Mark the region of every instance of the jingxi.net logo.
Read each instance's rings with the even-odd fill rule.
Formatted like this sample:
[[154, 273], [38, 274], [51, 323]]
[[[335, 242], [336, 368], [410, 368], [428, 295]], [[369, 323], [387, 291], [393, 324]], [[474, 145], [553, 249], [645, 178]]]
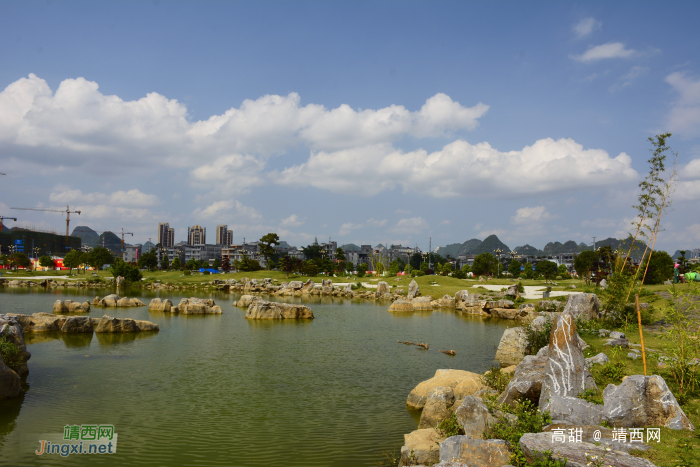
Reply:
[[39, 449], [34, 450], [36, 455], [55, 454], [65, 457], [76, 454], [112, 454], [116, 453], [117, 441], [117, 434], [114, 430], [114, 425], [65, 425], [63, 434], [45, 434], [41, 436], [39, 441], [40, 445]]

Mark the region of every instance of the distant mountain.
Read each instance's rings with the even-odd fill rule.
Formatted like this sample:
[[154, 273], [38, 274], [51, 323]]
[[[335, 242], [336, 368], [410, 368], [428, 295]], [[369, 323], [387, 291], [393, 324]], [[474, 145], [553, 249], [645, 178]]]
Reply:
[[495, 249], [500, 249], [502, 252], [502, 254], [507, 254], [511, 251], [509, 247], [498, 239], [498, 238], [495, 234], [487, 237], [483, 241], [472, 253], [475, 254], [488, 253], [495, 254]]
[[450, 257], [456, 258], [460, 255], [467, 254], [474, 254], [474, 252], [483, 242], [478, 239], [471, 239], [461, 244], [457, 243], [448, 245], [445, 247], [440, 247], [435, 250], [435, 253], [443, 257], [452, 256]]
[[275, 246], [275, 249], [287, 249], [294, 248], [294, 247], [290, 245], [285, 241], [281, 241], [280, 240], [279, 245]]
[[109, 250], [113, 255], [121, 256], [121, 238], [115, 234], [111, 232], [107, 231], [99, 235], [98, 239], [95, 246], [103, 246]]
[[88, 246], [92, 248], [96, 246], [98, 241], [101, 237], [95, 231], [90, 228], [86, 226], [76, 226], [71, 234], [72, 237], [77, 237], [81, 238], [81, 244]]
[[149, 241], [146, 241], [142, 246], [142, 254], [144, 253], [148, 253], [153, 249], [155, 249], [156, 245], [153, 243]]
[[532, 256], [544, 256], [544, 252], [528, 244], [523, 246], [519, 246], [514, 249], [515, 252], [521, 255]]
[[687, 248], [689, 249], [680, 250], [676, 250], [676, 252], [671, 257], [675, 259], [681, 257], [681, 255], [680, 251], [685, 251], [685, 258], [688, 259], [690, 258], [690, 254], [692, 250], [692, 249]]
[[360, 247], [356, 245], [351, 243], [352, 244], [345, 244], [339, 247], [344, 251], [360, 251], [361, 249]]
[[576, 244], [576, 241], [570, 240], [563, 244], [559, 242], [551, 242], [546, 245], [543, 250], [543, 256], [551, 256], [558, 255], [564, 253], [578, 253], [586, 250], [590, 250], [593, 248], [588, 246], [584, 243]]

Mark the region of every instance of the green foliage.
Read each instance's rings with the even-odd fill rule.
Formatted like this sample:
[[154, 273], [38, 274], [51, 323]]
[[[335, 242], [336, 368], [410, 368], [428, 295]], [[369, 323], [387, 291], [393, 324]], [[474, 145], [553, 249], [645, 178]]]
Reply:
[[425, 271], [421, 270], [416, 270], [418, 271], [414, 271], [416, 272], [416, 276], [421, 277], [421, 276], [425, 276], [426, 275]]
[[16, 371], [25, 362], [24, 357], [19, 347], [6, 336], [0, 336], [0, 356], [5, 365]]
[[[504, 412], [496, 418], [496, 422], [487, 428], [483, 434], [485, 439], [502, 439], [508, 441], [511, 445], [513, 449], [513, 453], [511, 457], [511, 462], [518, 467], [523, 467], [529, 465], [519, 445], [519, 441], [522, 436], [527, 433], [537, 433], [542, 432], [543, 427], [551, 423], [551, 418], [547, 412], [541, 412], [535, 404], [529, 400], [525, 399], [516, 403], [514, 408], [504, 405], [499, 408]], [[511, 420], [507, 417], [506, 413], [511, 413], [517, 416], [517, 420]], [[565, 464], [543, 464], [546, 465], [559, 465], [564, 466]]]
[[175, 259], [173, 260], [171, 265], [172, 269], [176, 270], [180, 270], [182, 266], [181, 263], [180, 259], [179, 257], [175, 257]]
[[582, 252], [577, 255], [574, 260], [574, 268], [578, 275], [585, 280], [586, 284], [590, 282], [590, 274], [595, 264], [599, 260], [599, 256], [597, 251], [587, 250]]
[[609, 381], [614, 384], [620, 383], [625, 375], [624, 367], [624, 363], [618, 361], [614, 362], [612, 361], [608, 361], [601, 367], [599, 371], [600, 375]]
[[590, 389], [586, 389], [586, 390], [579, 394], [578, 397], [579, 398], [595, 404], [602, 405], [604, 403], [602, 395], [599, 390]]
[[360, 277], [364, 277], [368, 268], [368, 267], [367, 263], [362, 263], [358, 265], [356, 269], [357, 271], [357, 276]]
[[529, 463], [527, 467], [566, 467], [567, 463], [567, 458], [559, 459], [553, 459], [551, 451], [546, 451], [542, 453], [542, 455], [535, 458], [533, 463]]
[[540, 261], [537, 265], [535, 269], [536, 273], [544, 277], [546, 281], [551, 280], [555, 276], [556, 276], [558, 272], [558, 268], [556, 263], [549, 261]]
[[167, 254], [164, 254], [161, 260], [161, 269], [164, 270], [168, 270], [170, 266], [170, 262]]
[[533, 278], [535, 273], [534, 268], [532, 264], [528, 262], [526, 262], [523, 266], [523, 272], [526, 279], [531, 279]]
[[516, 277], [520, 275], [522, 263], [520, 261], [516, 260], [512, 260], [508, 268], [508, 272], [514, 277]]
[[472, 272], [476, 275], [487, 275], [492, 273], [496, 273], [498, 265], [497, 264], [498, 261], [496, 257], [489, 253], [482, 253], [475, 257], [472, 267]]
[[157, 268], [158, 264], [158, 259], [157, 255], [153, 252], [149, 252], [141, 255], [138, 260], [137, 264], [139, 269], [148, 269], [149, 271], [153, 271]]
[[456, 417], [456, 413], [452, 413], [451, 416], [439, 422], [437, 426], [437, 430], [443, 437], [448, 438], [452, 436], [463, 435], [464, 433], [463, 429]]
[[189, 276], [187, 275], [191, 275], [191, 270], [187, 269], [184, 270], [184, 275]]
[[466, 279], [467, 277], [467, 273], [462, 270], [458, 270], [452, 273], [452, 277], [454, 277], [458, 279]]
[[54, 263], [50, 256], [44, 255], [39, 258], [39, 265], [42, 267], [53, 267]]
[[643, 279], [644, 284], [661, 284], [666, 280], [673, 278], [674, 261], [665, 251], [653, 251], [641, 267], [643, 272], [648, 267], [647, 272]]
[[339, 247], [337, 247], [335, 253], [335, 259], [342, 261], [346, 261], [346, 257], [343, 249]]
[[87, 262], [89, 266], [95, 269], [100, 269], [103, 265], [111, 264], [113, 260], [113, 256], [110, 251], [106, 248], [102, 247], [94, 247], [88, 254], [87, 258]]
[[221, 259], [217, 258], [213, 261], [212, 268], [218, 270], [222, 265]]
[[549, 344], [549, 340], [554, 320], [547, 320], [540, 331], [536, 330], [529, 326], [525, 327], [526, 337], [526, 355], [534, 355], [543, 347]]
[[302, 273], [307, 276], [317, 276], [319, 271], [319, 269], [315, 261], [311, 260], [307, 260], [302, 263]]
[[269, 259], [275, 252], [273, 245], [280, 245], [278, 234], [274, 233], [268, 233], [261, 238], [258, 245], [260, 252], [265, 258], [268, 265], [268, 269], [270, 269]]
[[494, 390], [498, 391], [500, 393], [505, 390], [510, 380], [512, 379], [513, 373], [506, 373], [502, 372], [500, 367], [492, 366], [489, 371], [484, 374], [481, 378], [483, 384]]
[[211, 274], [210, 271], [206, 270], [201, 273], [204, 275], [209, 275]]
[[292, 269], [294, 265], [292, 259], [287, 255], [286, 255], [281, 258], [279, 262], [279, 266], [282, 271], [286, 273], [286, 277], [289, 278], [289, 274], [294, 269]]
[[141, 271], [136, 267], [130, 264], [125, 262], [120, 258], [114, 258], [110, 270], [114, 278], [121, 276], [126, 280], [130, 282], [136, 282], [141, 280], [142, 276]]
[[64, 266], [69, 267], [69, 269], [77, 268], [81, 264], [82, 256], [82, 252], [77, 250], [72, 250], [64, 256], [63, 262]]
[[518, 283], [518, 292], [520, 293], [524, 293], [524, 287], [520, 281]]
[[238, 265], [238, 269], [245, 272], [256, 271], [261, 270], [262, 268], [257, 260], [253, 260], [249, 259], [247, 255], [243, 254], [241, 260]]

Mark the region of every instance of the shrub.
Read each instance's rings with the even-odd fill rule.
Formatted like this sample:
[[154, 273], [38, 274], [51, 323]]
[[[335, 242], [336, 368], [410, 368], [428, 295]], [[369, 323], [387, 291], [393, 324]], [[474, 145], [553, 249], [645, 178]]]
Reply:
[[0, 339], [0, 355], [6, 366], [16, 371], [24, 362], [24, 357], [19, 347], [9, 340], [7, 336], [2, 336]]
[[458, 270], [452, 273], [452, 277], [454, 277], [458, 279], [466, 279], [467, 275], [464, 271], [460, 270]]
[[505, 390], [505, 389], [512, 377], [512, 373], [510, 374], [502, 372], [500, 367], [492, 366], [490, 370], [484, 374], [481, 378], [483, 384], [499, 392], [499, 393]]
[[428, 275], [434, 275], [434, 270], [429, 268], [425, 270], [425, 274]]
[[191, 271], [188, 269], [187, 268], [184, 272], [184, 275], [191, 275]]
[[547, 320], [540, 331], [528, 326], [525, 328], [526, 336], [526, 351], [527, 355], [534, 355], [543, 347], [549, 344], [549, 340], [553, 324], [553, 320]]
[[210, 271], [205, 270], [204, 272], [203, 270], [203, 275], [209, 275], [211, 274]]
[[449, 417], [443, 420], [437, 425], [437, 429], [446, 439], [452, 436], [463, 435], [464, 433], [463, 428], [457, 420], [455, 412]]
[[418, 270], [416, 273], [416, 275], [420, 277], [421, 276], [425, 276], [426, 274], [427, 273], [421, 270]]
[[562, 276], [559, 275], [555, 277], [555, 280], [562, 280]]

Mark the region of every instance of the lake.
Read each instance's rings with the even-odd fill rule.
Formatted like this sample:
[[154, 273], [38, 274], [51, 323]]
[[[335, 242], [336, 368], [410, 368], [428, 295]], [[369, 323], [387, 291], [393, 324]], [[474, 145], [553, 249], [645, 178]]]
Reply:
[[[386, 311], [390, 303], [380, 304], [325, 297], [304, 301], [314, 312], [316, 320], [246, 321], [245, 310], [232, 307], [239, 294], [133, 290], [125, 294], [148, 303], [153, 297], [169, 298], [176, 304], [184, 296], [212, 298], [223, 308], [223, 315], [193, 316], [150, 312], [145, 308], [92, 308], [91, 317], [111, 316], [153, 321], [161, 327], [159, 333], [68, 335], [41, 333], [26, 335], [27, 349], [32, 353], [27, 380], [28, 390], [22, 398], [0, 401], [0, 464], [18, 466], [59, 465], [228, 466], [374, 466], [386, 451], [400, 452], [404, 434], [416, 429], [419, 414], [409, 412], [404, 404], [409, 392], [420, 382], [433, 376], [436, 369], [450, 368], [481, 372], [493, 365], [496, 349], [505, 327], [514, 323], [460, 315], [451, 310], [392, 315]], [[117, 453], [110, 455], [35, 456], [41, 433], [63, 433], [64, 425], [113, 424], [118, 435]], [[88, 300], [111, 293], [106, 289], [29, 289], [0, 287], [0, 313], [51, 312], [54, 300]], [[399, 344], [397, 340], [429, 343], [430, 350]], [[437, 350], [456, 350], [454, 358]], [[276, 300], [294, 302], [300, 299]]]

